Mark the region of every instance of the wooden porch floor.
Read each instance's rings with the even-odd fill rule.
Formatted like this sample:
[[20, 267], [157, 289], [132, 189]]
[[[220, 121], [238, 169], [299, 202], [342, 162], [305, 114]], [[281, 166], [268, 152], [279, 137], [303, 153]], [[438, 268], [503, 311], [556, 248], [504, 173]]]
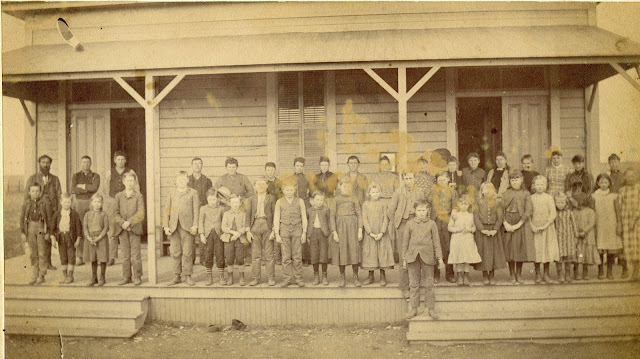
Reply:
[[[5, 260], [5, 283], [11, 285], [23, 285], [29, 282], [31, 274], [31, 270], [28, 257], [25, 255]], [[147, 247], [143, 243], [142, 250], [143, 275], [141, 287], [166, 287], [173, 278], [172, 269], [172, 258], [168, 256], [158, 257], [157, 263], [158, 273], [158, 283], [153, 285], [148, 282], [147, 269]], [[45, 279], [45, 283], [39, 286], [59, 286], [58, 281], [63, 279], [59, 257], [55, 249], [52, 259], [53, 265], [59, 268], [55, 271], [49, 271]], [[107, 267], [105, 287], [120, 287], [116, 284], [122, 279], [122, 272], [121, 259], [119, 258], [114, 266]], [[76, 268], [74, 273], [75, 283], [64, 286], [75, 287], [82, 287], [91, 277], [91, 266], [86, 264]], [[212, 287], [205, 286], [205, 267], [195, 264], [193, 278], [196, 282], [195, 288], [223, 287], [218, 283], [215, 265], [214, 267], [214, 283]], [[387, 287], [396, 288], [399, 278], [399, 265], [387, 272]], [[339, 272], [337, 266], [329, 265], [328, 270], [329, 287], [337, 287], [337, 282], [339, 278]], [[525, 263], [523, 270], [525, 274], [525, 285], [534, 284], [533, 263]], [[509, 276], [507, 268], [496, 272], [497, 285], [511, 285], [508, 281]], [[307, 286], [311, 286], [313, 279], [313, 271], [312, 266], [303, 267], [303, 277]], [[470, 274], [471, 286], [483, 286], [481, 282], [482, 276], [481, 272], [472, 270]], [[597, 279], [597, 266], [590, 266], [590, 282], [598, 282], [602, 283], [610, 281], [601, 281]], [[276, 265], [276, 289], [282, 280], [282, 266]], [[261, 282], [257, 287], [268, 287], [266, 280], [266, 273], [263, 266]], [[353, 287], [351, 268], [347, 268], [347, 287]], [[449, 287], [457, 285], [445, 282], [443, 272], [441, 281], [435, 287]], [[368, 287], [379, 287], [379, 272], [375, 271], [375, 283]], [[614, 265], [614, 278], [619, 278], [621, 273], [621, 268]], [[359, 277], [361, 281], [365, 280], [368, 272], [360, 270]], [[242, 288], [237, 284], [239, 277], [236, 272], [234, 287]], [[555, 268], [553, 264], [551, 268], [552, 278], [555, 278]], [[246, 277], [247, 286], [252, 278]], [[189, 287], [183, 283], [176, 287]], [[124, 287], [134, 287], [131, 283]], [[325, 287], [320, 284], [319, 288]]]

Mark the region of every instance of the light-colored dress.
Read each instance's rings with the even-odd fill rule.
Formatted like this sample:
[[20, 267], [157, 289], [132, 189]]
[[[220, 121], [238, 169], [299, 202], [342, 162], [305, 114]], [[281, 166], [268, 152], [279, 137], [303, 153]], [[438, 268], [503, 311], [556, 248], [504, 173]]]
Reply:
[[595, 236], [595, 230], [596, 216], [593, 209], [586, 207], [584, 208], [574, 210], [574, 215], [576, 219], [576, 224], [578, 232], [582, 231], [585, 232], [584, 238], [578, 238], [577, 243], [577, 263], [592, 264], [601, 264]]
[[595, 209], [596, 219], [596, 240], [598, 251], [605, 251], [609, 253], [619, 253], [622, 249], [622, 239], [616, 234], [617, 224], [617, 210], [616, 202], [618, 197], [618, 193], [613, 193], [609, 190], [604, 191], [598, 188], [592, 195]]
[[555, 202], [552, 196], [547, 193], [536, 193], [531, 196], [533, 211], [531, 219], [531, 225], [537, 227], [542, 226], [551, 220], [552, 224], [542, 231], [534, 234], [535, 258], [535, 262], [541, 263], [556, 262], [560, 260], [559, 250], [556, 230], [553, 222], [557, 216]]
[[455, 209], [452, 213], [448, 226], [449, 231], [452, 233], [450, 243], [450, 250], [447, 264], [471, 264], [480, 263], [482, 260], [477, 249], [473, 233], [461, 233], [462, 229], [469, 228], [476, 229], [472, 212], [459, 212]]
[[[389, 224], [389, 220], [386, 214], [386, 205], [381, 199], [364, 202], [362, 209], [362, 220], [365, 230], [363, 234], [362, 247], [362, 268], [367, 270], [382, 269], [388, 269], [392, 268], [394, 264], [393, 247], [390, 236], [388, 232]], [[370, 233], [378, 234], [383, 233], [381, 240], [376, 240], [370, 236]]]
[[626, 259], [630, 261], [640, 261], [640, 225], [634, 225], [640, 218], [640, 183], [633, 185], [626, 185], [620, 189], [618, 200], [620, 211], [619, 225], [622, 229], [623, 237], [624, 254]]
[[555, 222], [556, 231], [558, 239], [559, 254], [562, 262], [575, 262], [577, 257], [577, 235], [575, 218], [571, 209], [567, 206], [565, 209], [557, 210], [557, 215]]

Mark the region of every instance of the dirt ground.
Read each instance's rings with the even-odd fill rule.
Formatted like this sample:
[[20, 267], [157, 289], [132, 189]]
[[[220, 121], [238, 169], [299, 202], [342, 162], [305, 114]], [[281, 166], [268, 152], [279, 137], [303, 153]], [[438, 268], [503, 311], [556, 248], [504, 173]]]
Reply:
[[59, 337], [6, 336], [6, 357], [10, 359], [51, 358], [89, 358], [93, 359], [108, 358], [254, 358], [345, 358], [353, 359], [364, 358], [474, 358], [563, 358], [600, 358], [637, 358], [640, 351], [640, 341], [630, 341], [603, 343], [540, 344], [522, 343], [496, 343], [441, 346], [423, 344], [410, 346], [405, 339], [406, 327], [402, 325], [372, 327], [320, 328], [289, 327], [269, 328], [249, 328], [245, 331], [232, 330], [210, 333], [206, 327], [178, 327], [161, 324], [147, 324], [133, 339], [104, 339], [64, 338], [61, 342]]

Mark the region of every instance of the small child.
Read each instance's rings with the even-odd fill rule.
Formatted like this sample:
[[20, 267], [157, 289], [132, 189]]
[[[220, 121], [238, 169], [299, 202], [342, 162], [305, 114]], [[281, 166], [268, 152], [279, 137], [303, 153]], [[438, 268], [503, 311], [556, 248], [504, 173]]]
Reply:
[[39, 184], [35, 183], [29, 186], [29, 197], [25, 199], [22, 207], [20, 223], [22, 232], [21, 236], [23, 241], [28, 244], [30, 252], [30, 261], [32, 269], [32, 277], [29, 283], [30, 285], [43, 283], [49, 264], [48, 249], [51, 245], [50, 238], [47, 234], [47, 227], [52, 227], [52, 212], [50, 204], [46, 197], [41, 196], [41, 188]]
[[61, 209], [57, 210], [53, 217], [52, 223], [51, 240], [58, 242], [59, 254], [62, 267], [62, 271], [65, 279], [59, 282], [59, 284], [70, 284], [74, 282], [74, 267], [76, 263], [76, 247], [81, 243], [82, 237], [82, 225], [79, 214], [75, 210], [71, 208], [71, 195], [67, 193], [61, 194]]
[[308, 226], [310, 227], [307, 233], [307, 239], [310, 249], [310, 259], [314, 272], [314, 278], [313, 285], [318, 285], [320, 282], [319, 271], [320, 263], [322, 266], [322, 281], [323, 285], [328, 285], [327, 272], [327, 265], [329, 261], [328, 253], [329, 249], [330, 221], [330, 212], [328, 207], [324, 204], [325, 200], [325, 192], [318, 190], [312, 194], [311, 201], [311, 206], [308, 210]]
[[382, 188], [376, 183], [370, 183], [368, 191], [368, 195], [372, 199], [364, 202], [362, 209], [362, 220], [365, 231], [365, 235], [362, 241], [362, 268], [369, 271], [369, 275], [363, 284], [367, 285], [374, 282], [374, 270], [380, 269], [380, 286], [386, 286], [386, 275], [385, 270], [392, 269], [394, 264], [393, 249], [390, 236], [387, 231], [389, 224], [389, 219], [386, 214], [387, 209], [385, 204], [380, 199]]
[[[533, 232], [533, 236], [535, 248], [535, 283], [538, 284], [542, 282], [551, 283], [552, 281], [549, 275], [549, 270], [550, 262], [559, 262], [560, 258], [557, 237], [554, 222], [557, 216], [555, 202], [552, 196], [546, 192], [547, 188], [547, 179], [543, 176], [538, 176], [533, 179], [532, 185], [535, 192], [531, 197], [533, 211], [531, 216], [530, 227]], [[540, 264], [543, 263], [543, 275], [540, 271]]]
[[[633, 266], [632, 279], [634, 281], [640, 280], [640, 184], [637, 183], [637, 174], [635, 169], [627, 169], [624, 174], [624, 185], [620, 190], [618, 200], [618, 205], [620, 209], [620, 216], [618, 216], [617, 233], [622, 236], [623, 240], [624, 248], [623, 254], [626, 261], [631, 261]], [[623, 265], [623, 273], [621, 278], [626, 278], [625, 268]]]
[[[86, 285], [90, 287], [95, 285], [102, 286], [106, 283], [106, 270], [109, 254], [108, 245], [109, 217], [102, 209], [103, 197], [100, 193], [96, 193], [92, 196], [91, 203], [91, 210], [86, 213], [83, 221], [83, 233], [86, 239], [83, 256], [84, 260], [90, 262], [92, 267], [92, 278]], [[97, 272], [99, 263], [101, 270], [99, 280]]]
[[173, 258], [173, 262], [174, 280], [168, 285], [175, 285], [180, 284], [182, 280], [181, 276], [184, 274], [186, 278], [186, 284], [190, 286], [194, 286], [196, 282], [192, 279], [193, 267], [193, 255], [194, 237], [198, 232], [198, 222], [200, 205], [199, 201], [198, 192], [194, 189], [188, 187], [188, 174], [184, 171], [180, 171], [176, 177], [176, 187], [171, 190], [167, 199], [162, 215], [162, 223], [163, 229], [170, 241], [170, 251]]
[[452, 212], [448, 226], [448, 230], [452, 233], [450, 250], [448, 259], [448, 263], [454, 265], [454, 270], [457, 274], [457, 285], [470, 286], [469, 273], [471, 265], [482, 261], [477, 249], [474, 237], [476, 229], [473, 215], [470, 211], [472, 200], [467, 196], [463, 196], [456, 202], [456, 207]]
[[141, 283], [142, 269], [140, 238], [143, 232], [142, 223], [145, 217], [144, 201], [141, 193], [135, 189], [137, 178], [135, 172], [129, 171], [123, 175], [122, 180], [125, 187], [125, 190], [116, 194], [115, 198], [114, 227], [113, 236], [117, 236], [123, 252], [123, 260], [122, 264], [123, 278], [119, 285], [124, 285], [132, 282], [132, 273], [133, 275], [133, 284], [138, 287]]
[[610, 191], [612, 181], [608, 174], [603, 173], [597, 176], [596, 183], [598, 189], [591, 195], [593, 200], [594, 208], [596, 216], [596, 241], [601, 263], [598, 268], [598, 279], [605, 279], [603, 264], [604, 264], [604, 257], [606, 254], [607, 270], [606, 279], [613, 279], [612, 267], [616, 256], [622, 251], [622, 239], [616, 234], [617, 224], [617, 218], [619, 209], [616, 205], [618, 194]]
[[522, 266], [524, 262], [534, 262], [536, 253], [533, 238], [533, 234], [529, 225], [529, 221], [532, 213], [531, 194], [522, 186], [523, 178], [521, 172], [512, 172], [510, 175], [510, 187], [503, 196], [502, 203], [504, 210], [504, 217], [503, 224], [505, 231], [503, 238], [504, 243], [505, 255], [509, 266], [510, 278], [510, 283], [515, 284], [522, 284]]
[[[584, 193], [579, 193], [574, 196], [577, 206], [574, 210], [574, 215], [576, 220], [577, 238], [577, 261], [574, 265], [574, 279], [579, 280], [588, 280], [588, 265], [600, 264], [600, 260], [596, 242], [595, 233], [596, 215], [594, 210], [589, 207], [590, 201], [588, 195]], [[582, 274], [579, 273], [579, 264], [582, 264]]]
[[[558, 240], [559, 253], [560, 261], [556, 263], [559, 282], [566, 282], [571, 283], [573, 278], [572, 270], [577, 257], [577, 231], [575, 218], [573, 212], [569, 207], [566, 195], [562, 192], [558, 192], [554, 198], [555, 202], [557, 216], [555, 220], [555, 224]], [[564, 274], [562, 266], [564, 263]]]
[[306, 242], [307, 234], [307, 219], [305, 202], [300, 198], [295, 197], [296, 189], [296, 177], [284, 180], [282, 190], [285, 195], [276, 202], [274, 213], [274, 229], [276, 236], [276, 241], [281, 244], [282, 250], [283, 272], [283, 283], [280, 285], [284, 288], [292, 284], [292, 276], [295, 280], [296, 284], [300, 287], [304, 287], [304, 282], [302, 276], [302, 244]]
[[436, 261], [440, 268], [444, 268], [437, 227], [434, 221], [429, 218], [430, 205], [424, 200], [418, 200], [414, 205], [416, 216], [407, 223], [403, 233], [403, 251], [402, 255], [403, 261], [402, 265], [404, 269], [408, 269], [409, 275], [410, 299], [410, 309], [405, 318], [410, 319], [417, 315], [420, 302], [420, 289], [423, 288], [425, 293], [425, 304], [428, 310], [428, 314], [432, 319], [437, 320], [438, 316], [435, 311], [435, 294], [433, 288], [434, 284], [433, 279], [433, 268]]
[[[222, 231], [221, 225], [224, 212], [228, 209], [219, 203], [218, 192], [215, 188], [211, 188], [206, 191], [207, 205], [201, 207], [199, 214], [198, 229], [200, 241], [203, 245], [203, 251], [201, 255], [202, 261], [205, 267], [207, 280], [204, 284], [208, 286], [213, 285], [213, 275], [212, 271], [215, 257], [218, 270], [220, 284], [224, 285], [226, 280], [224, 276], [224, 257], [223, 253], [224, 249], [223, 243], [220, 238]], [[222, 265], [219, 261], [223, 261]]]
[[336, 196], [332, 202], [331, 213], [331, 228], [333, 235], [334, 242], [331, 249], [332, 257], [332, 265], [339, 265], [341, 280], [338, 286], [342, 287], [346, 286], [345, 269], [346, 265], [351, 265], [353, 272], [353, 285], [360, 288], [361, 284], [358, 278], [358, 269], [361, 259], [360, 242], [363, 238], [362, 219], [360, 204], [358, 200], [352, 193], [353, 185], [349, 176], [344, 176], [339, 181], [340, 194]]
[[475, 237], [478, 252], [482, 260], [475, 268], [483, 272], [483, 285], [489, 285], [495, 284], [494, 279], [495, 270], [506, 268], [506, 260], [503, 246], [501, 229], [504, 215], [502, 207], [497, 198], [496, 189], [492, 183], [487, 182], [482, 185], [480, 191], [482, 196], [478, 199], [476, 208], [474, 208], [474, 220], [476, 228]]
[[[231, 209], [223, 214], [221, 228], [223, 233], [221, 239], [224, 244], [224, 254], [228, 276], [225, 285], [231, 285], [235, 282], [233, 277], [234, 267], [240, 272], [240, 277], [239, 286], [245, 286], [245, 271], [243, 267], [248, 267], [251, 261], [250, 256], [251, 250], [250, 245], [250, 240], [246, 234], [246, 215], [244, 211], [240, 209], [241, 205], [241, 198], [235, 195], [231, 195], [229, 202]], [[247, 264], [246, 259], [249, 259]]]
[[247, 237], [251, 245], [252, 280], [249, 286], [255, 286], [259, 284], [261, 275], [261, 268], [264, 260], [266, 268], [268, 283], [271, 286], [275, 285], [275, 263], [273, 253], [273, 245], [275, 234], [272, 229], [273, 225], [273, 217], [275, 205], [275, 197], [267, 193], [268, 185], [266, 177], [260, 177], [254, 181], [255, 194], [246, 201], [245, 208], [246, 219], [245, 220]]
[[[450, 233], [448, 229], [448, 224], [450, 220], [450, 215], [458, 199], [458, 193], [453, 187], [449, 186], [449, 177], [448, 172], [441, 172], [436, 175], [436, 182], [428, 199], [432, 207], [430, 218], [435, 221], [438, 229], [440, 243], [446, 270], [445, 277], [448, 282], [455, 283], [455, 279], [453, 265], [448, 262], [450, 247]], [[440, 279], [440, 272], [438, 268], [434, 268], [434, 280], [437, 284]]]

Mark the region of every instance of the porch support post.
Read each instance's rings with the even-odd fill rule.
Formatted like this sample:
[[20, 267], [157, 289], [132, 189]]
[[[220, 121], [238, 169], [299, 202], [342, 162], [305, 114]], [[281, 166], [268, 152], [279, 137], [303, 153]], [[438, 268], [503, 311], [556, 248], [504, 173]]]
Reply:
[[550, 114], [550, 129], [551, 145], [561, 146], [561, 127], [560, 102], [559, 75], [559, 65], [552, 65], [550, 68], [550, 87], [549, 92], [550, 102], [550, 106], [549, 110]]
[[270, 162], [277, 163], [277, 145], [278, 147], [277, 137], [278, 101], [277, 96], [277, 73], [273, 72], [266, 73], [267, 86], [266, 84], [267, 106], [267, 160]]
[[67, 140], [66, 103], [63, 97], [58, 104], [57, 113], [57, 137], [58, 159], [57, 157], [58, 165], [58, 175], [63, 192], [68, 192], [69, 188], [67, 180]]
[[457, 118], [456, 85], [456, 68], [446, 68], [446, 114], [445, 112], [446, 119], [447, 143], [447, 147], [453, 155], [459, 158], [457, 140]]
[[407, 96], [406, 77], [406, 67], [398, 67], [398, 119], [399, 123], [398, 144], [398, 164], [407, 171], [408, 157], [408, 145], [407, 114], [407, 104], [408, 100]]
[[325, 71], [325, 95], [326, 123], [326, 156], [330, 159], [330, 163], [334, 166], [333, 171], [337, 170], [337, 127], [336, 110], [335, 87], [335, 71]]
[[160, 211], [160, 207], [156, 202], [160, 197], [159, 148], [159, 144], [157, 140], [159, 137], [159, 110], [158, 106], [163, 99], [176, 87], [185, 76], [185, 74], [178, 75], [156, 96], [154, 76], [147, 74], [145, 77], [145, 93], [144, 98], [123, 79], [116, 75], [114, 79], [139, 105], [145, 109], [145, 142], [147, 186], [146, 191], [147, 214], [148, 262], [148, 271], [149, 283], [153, 285], [157, 283], [157, 257], [156, 244], [161, 241], [162, 231], [156, 226], [156, 222], [159, 217]]
[[585, 97], [591, 95], [589, 102], [585, 109], [585, 135], [586, 143], [585, 147], [586, 155], [586, 169], [592, 173], [600, 173], [600, 137], [599, 114], [599, 106], [597, 84], [590, 87], [585, 88]]
[[640, 91], [640, 83], [631, 77], [619, 64], [612, 62], [608, 63], [633, 86], [639, 91]]
[[398, 144], [398, 164], [403, 168], [407, 169], [408, 157], [408, 141], [407, 118], [407, 104], [410, 98], [426, 84], [441, 67], [433, 66], [411, 89], [407, 90], [406, 73], [406, 67], [398, 67], [398, 91], [395, 90], [371, 68], [364, 68], [363, 70], [394, 98], [398, 101], [398, 119], [399, 123]]
[[155, 175], [156, 160], [154, 154], [155, 145], [154, 130], [154, 114], [156, 110], [153, 104], [155, 93], [155, 83], [152, 75], [145, 75], [145, 82], [145, 117], [145, 152], [152, 155], [146, 157], [147, 201], [147, 238], [148, 246], [147, 250], [148, 262], [148, 275], [150, 284], [157, 284], [156, 234], [156, 213], [155, 184], [158, 180]]

